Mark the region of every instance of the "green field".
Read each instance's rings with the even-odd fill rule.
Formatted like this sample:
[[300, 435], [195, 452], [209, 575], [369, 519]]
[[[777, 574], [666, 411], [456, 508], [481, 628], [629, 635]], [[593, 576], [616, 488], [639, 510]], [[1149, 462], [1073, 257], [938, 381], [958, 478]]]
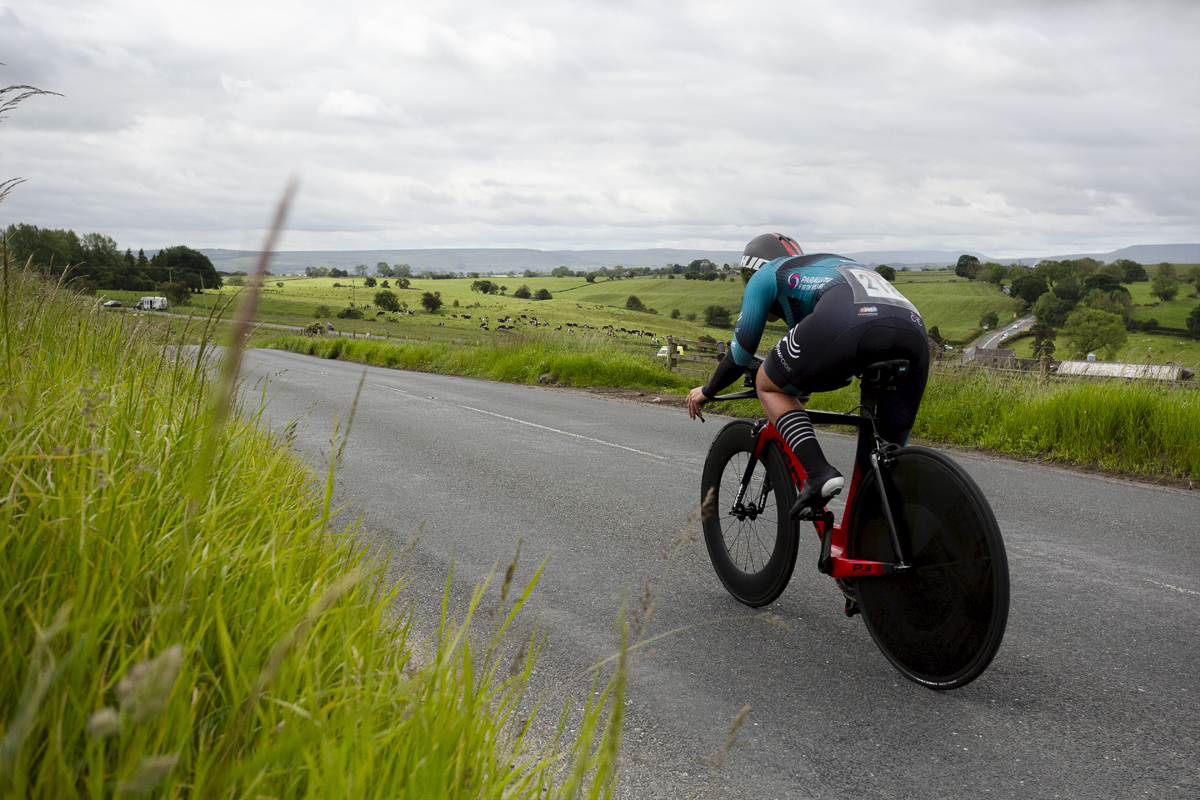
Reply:
[[[1162, 364], [1170, 362], [1194, 369], [1200, 375], [1200, 341], [1173, 334], [1138, 332], [1129, 332], [1126, 344], [1116, 360], [1132, 363], [1143, 363]], [[1014, 350], [1017, 358], [1032, 358], [1033, 337], [1027, 334], [1008, 341], [1004, 347]], [[1060, 354], [1056, 353], [1054, 357], [1058, 358]]]
[[[510, 334], [495, 329], [498, 321], [510, 315], [522, 331], [520, 315], [550, 323], [549, 329], [565, 336], [571, 334], [566, 322], [598, 329], [606, 326], [653, 333], [661, 340], [667, 336], [695, 339], [707, 334], [719, 339], [731, 337], [731, 331], [703, 325], [703, 309], [714, 304], [728, 308], [735, 317], [741, 306], [742, 281], [694, 281], [656, 277], [601, 280], [590, 284], [579, 278], [496, 278], [506, 289], [505, 295], [483, 295], [470, 289], [473, 279], [413, 280], [408, 290], [393, 289], [402, 304], [415, 311], [414, 316], [375, 315], [371, 309], [366, 320], [325, 319], [339, 331], [388, 338], [481, 342]], [[896, 285], [920, 309], [929, 327], [936, 325], [943, 336], [958, 343], [975, 337], [980, 316], [993, 310], [1007, 318], [1017, 306], [993, 286], [963, 280], [943, 272], [899, 272]], [[379, 288], [363, 288], [361, 278], [269, 278], [259, 302], [258, 320], [300, 328], [314, 321], [318, 305], [327, 305], [333, 314], [353, 303], [360, 307], [371, 303]], [[191, 306], [206, 313], [214, 304], [228, 302], [232, 289], [223, 294], [212, 292], [192, 296]], [[618, 331], [617, 339], [622, 346], [658, 350], [650, 336], [639, 337]], [[440, 292], [445, 305], [436, 315], [421, 309], [420, 298], [424, 292]], [[782, 322], [769, 324], [759, 348], [763, 353], [787, 331]], [[522, 300], [511, 296], [523, 284], [532, 292], [546, 288], [554, 298], [546, 301]], [[626, 311], [626, 301], [632, 294], [657, 313]], [[108, 291], [105, 296], [132, 305], [140, 293]], [[492, 331], [483, 331], [479, 325], [480, 317], [488, 317]], [[696, 322], [686, 321], [687, 314], [697, 314]], [[674, 309], [681, 313], [677, 320], [669, 316]]]
[[1186, 329], [1186, 317], [1200, 302], [1194, 287], [1187, 284], [1181, 284], [1180, 291], [1173, 300], [1163, 303], [1150, 294], [1151, 282], [1139, 282], [1125, 285], [1130, 292], [1134, 303], [1133, 318], [1139, 320], [1157, 319], [1161, 326]]

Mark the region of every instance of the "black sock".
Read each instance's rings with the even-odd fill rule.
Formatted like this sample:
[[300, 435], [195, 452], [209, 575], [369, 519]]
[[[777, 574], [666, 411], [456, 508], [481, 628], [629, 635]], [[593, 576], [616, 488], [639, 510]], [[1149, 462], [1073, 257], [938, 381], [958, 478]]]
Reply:
[[809, 477], [823, 477], [834, 470], [825, 458], [817, 440], [810, 420], [806, 412], [802, 410], [787, 412], [777, 420], [775, 427], [790, 447]]

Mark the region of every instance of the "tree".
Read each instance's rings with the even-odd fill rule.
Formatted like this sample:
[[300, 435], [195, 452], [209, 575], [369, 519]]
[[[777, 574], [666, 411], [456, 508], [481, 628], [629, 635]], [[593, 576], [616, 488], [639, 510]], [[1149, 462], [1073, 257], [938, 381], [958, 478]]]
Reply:
[[670, 313], [670, 319], [678, 319], [681, 315], [680, 309], [675, 308]]
[[1084, 303], [1087, 307], [1104, 311], [1118, 315], [1127, 323], [1132, 317], [1132, 298], [1122, 286], [1118, 290], [1107, 292], [1100, 289], [1093, 289], [1084, 299]]
[[364, 280], [364, 288], [374, 288], [376, 285], [376, 279], [373, 277], [366, 277]]
[[1062, 262], [1051, 260], [1043, 260], [1036, 265], [1032, 274], [1041, 278], [1046, 281], [1047, 285], [1052, 288], [1058, 280], [1066, 276], [1069, 272]]
[[1146, 270], [1140, 263], [1127, 259], [1120, 259], [1114, 262], [1114, 265], [1120, 268], [1122, 272], [1122, 282], [1127, 283], [1142, 282], [1149, 280]]
[[974, 256], [963, 254], [959, 258], [955, 268], [955, 274], [959, 277], [964, 277], [973, 280], [981, 267], [979, 260]]
[[1173, 279], [1177, 278], [1176, 268], [1173, 264], [1166, 262], [1161, 262], [1157, 267], [1157, 276], [1162, 277], [1164, 276]]
[[514, 298], [525, 299], [531, 299], [532, 294], [527, 285], [523, 284], [514, 291], [513, 296]]
[[430, 313], [435, 313], [444, 304], [440, 296], [440, 292], [427, 292], [423, 293], [421, 300], [422, 307]]
[[381, 309], [386, 311], [393, 312], [399, 310], [399, 303], [397, 295], [393, 291], [385, 289], [374, 293], [374, 304]]
[[933, 325], [928, 332], [928, 336], [940, 345], [944, 342], [944, 340], [937, 325]]
[[523, 277], [528, 278], [532, 278], [538, 275], [530, 269], [525, 269], [523, 273]]
[[337, 268], [331, 268], [328, 273], [328, 277], [337, 278], [345, 278], [349, 277], [348, 271]]
[[487, 279], [483, 279], [474, 281], [471, 286], [471, 290], [479, 292], [486, 295], [489, 294], [494, 294], [498, 292], [499, 289], [499, 285]]
[[359, 277], [366, 277], [368, 273], [368, 269], [367, 265], [363, 264], [359, 264], [354, 267], [355, 274]]
[[1193, 339], [1200, 340], [1200, 303], [1189, 313], [1186, 322], [1186, 326], [1189, 333]]
[[585, 277], [585, 281], [588, 283], [594, 283], [596, 278], [595, 274], [589, 271]]
[[689, 322], [694, 322], [697, 318], [697, 314], [694, 312], [688, 312], [685, 316], [685, 320]]
[[1046, 280], [1042, 277], [1030, 274], [1019, 277], [1014, 280], [1010, 288], [1010, 296], [1025, 300], [1031, 307], [1041, 296], [1050, 290]]
[[993, 262], [989, 262], [984, 264], [978, 273], [978, 278], [984, 282], [1000, 285], [1009, 276], [1009, 269], [1001, 264]]
[[192, 290], [198, 292], [203, 288], [208, 289], [222, 288], [222, 280], [207, 256], [186, 246], [173, 246], [159, 251], [149, 262], [149, 276], [156, 281], [181, 281], [187, 283]]
[[995, 328], [999, 323], [998, 313], [995, 311], [990, 311], [981, 316], [980, 321], [979, 320], [980, 327], [991, 328]]
[[348, 307], [341, 310], [336, 314], [339, 319], [362, 319], [364, 315], [361, 309], [353, 307]]
[[191, 290], [188, 284], [183, 281], [176, 281], [167, 283], [161, 287], [162, 293], [171, 305], [187, 305], [190, 299]]
[[1083, 357], [1089, 353], [1104, 350], [1108, 358], [1112, 359], [1127, 340], [1127, 333], [1123, 320], [1117, 315], [1091, 308], [1079, 308], [1068, 316], [1063, 332], [1066, 336], [1073, 355], [1077, 357]]
[[704, 311], [705, 321], [706, 324], [714, 327], [727, 328], [731, 326], [731, 315], [729, 310], [722, 306], [713, 304], [706, 307]]
[[552, 294], [548, 289], [544, 288], [539, 288], [532, 298], [539, 301], [544, 300], [548, 300], [552, 299]]
[[1030, 328], [1034, 338], [1033, 353], [1033, 358], [1039, 358], [1052, 355], [1056, 349], [1054, 341], [1057, 333], [1055, 329], [1049, 325], [1039, 321]]
[[406, 277], [396, 279], [395, 286], [400, 289], [408, 289], [410, 286], [410, 279]]
[[380, 277], [393, 277], [393, 272], [391, 267], [385, 262], [377, 262], [376, 269], [376, 275]]
[[1054, 327], [1058, 327], [1064, 324], [1073, 307], [1071, 303], [1063, 300], [1052, 292], [1046, 292], [1035, 303], [1032, 310], [1038, 320]]
[[565, 266], [560, 266], [555, 268], [551, 272], [551, 276], [556, 277], [572, 277], [572, 271]]
[[411, 277], [411, 269], [409, 265], [405, 263], [392, 266], [392, 277], [403, 278]]
[[1200, 265], [1192, 265], [1185, 279], [1189, 283], [1196, 287], [1197, 291], [1200, 291]]
[[1163, 302], [1169, 302], [1177, 295], [1180, 285], [1174, 277], [1160, 272], [1159, 276], [1154, 279], [1151, 283], [1150, 294]]
[[1106, 293], [1115, 291], [1119, 291], [1129, 295], [1128, 290], [1124, 288], [1118, 278], [1102, 272], [1099, 272], [1086, 277], [1083, 282], [1083, 291], [1086, 294], [1098, 289]]
[[1052, 291], [1058, 298], [1071, 304], [1072, 308], [1080, 299], [1082, 294], [1079, 285], [1074, 276], [1066, 275], [1059, 280], [1053, 288]]
[[630, 295], [627, 299], [625, 306], [626, 309], [632, 311], [645, 311], [646, 307], [640, 299], [634, 295]]
[[896, 270], [888, 265], [880, 265], [876, 268], [876, 272], [882, 276], [886, 280], [890, 282], [894, 282], [896, 275]]

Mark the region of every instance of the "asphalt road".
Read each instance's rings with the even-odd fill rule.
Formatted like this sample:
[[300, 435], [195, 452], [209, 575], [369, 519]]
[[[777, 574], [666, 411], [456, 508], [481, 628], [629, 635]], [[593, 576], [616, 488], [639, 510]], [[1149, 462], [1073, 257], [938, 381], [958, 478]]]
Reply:
[[[745, 798], [1198, 797], [1200, 790], [1200, 495], [972, 454], [955, 454], [989, 496], [1005, 537], [1012, 579], [1011, 614], [1004, 643], [989, 670], [968, 688], [937, 693], [903, 680], [876, 650], [860, 619], [846, 619], [836, 586], [815, 571], [816, 536], [801, 551], [793, 581], [765, 618], [728, 597], [709, 565], [702, 540], [686, 543], [670, 563], [661, 555], [694, 521], [703, 458], [723, 419], [693, 422], [679, 409], [610, 401], [533, 387], [371, 368], [366, 374], [338, 488], [380, 552], [396, 551], [420, 531], [420, 540], [402, 564], [425, 614], [433, 614], [453, 558], [452, 597], [460, 605], [495, 562], [507, 564], [521, 539], [520, 581], [549, 553], [548, 565], [530, 605], [551, 633], [537, 678], [554, 697], [588, 691], [574, 676], [615, 650], [614, 625], [622, 595], [639, 598], [648, 579], [655, 581], [657, 606], [648, 634], [667, 634], [633, 662], [619, 797], [635, 798], [700, 796]], [[294, 445], [320, 465], [328, 452], [334, 411], [344, 423], [364, 367], [281, 352], [249, 351], [246, 366], [271, 382], [268, 422], [278, 428], [297, 420]], [[725, 743], [731, 719], [749, 705], [738, 744], [715, 770], [710, 759]], [[850, 464], [852, 439], [822, 433], [824, 447], [834, 464]]]
[[1036, 321], [1036, 316], [1029, 314], [1003, 326], [981, 337], [975, 345], [976, 349], [995, 349], [1022, 329]]

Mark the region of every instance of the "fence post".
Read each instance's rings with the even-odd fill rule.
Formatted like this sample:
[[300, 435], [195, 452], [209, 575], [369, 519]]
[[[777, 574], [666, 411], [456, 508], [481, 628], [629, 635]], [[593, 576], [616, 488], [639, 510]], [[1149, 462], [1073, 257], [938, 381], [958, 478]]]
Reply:
[[676, 355], [677, 347], [674, 338], [669, 336], [667, 339], [668, 347], [668, 366], [669, 370], [673, 371], [677, 365], [677, 360]]

